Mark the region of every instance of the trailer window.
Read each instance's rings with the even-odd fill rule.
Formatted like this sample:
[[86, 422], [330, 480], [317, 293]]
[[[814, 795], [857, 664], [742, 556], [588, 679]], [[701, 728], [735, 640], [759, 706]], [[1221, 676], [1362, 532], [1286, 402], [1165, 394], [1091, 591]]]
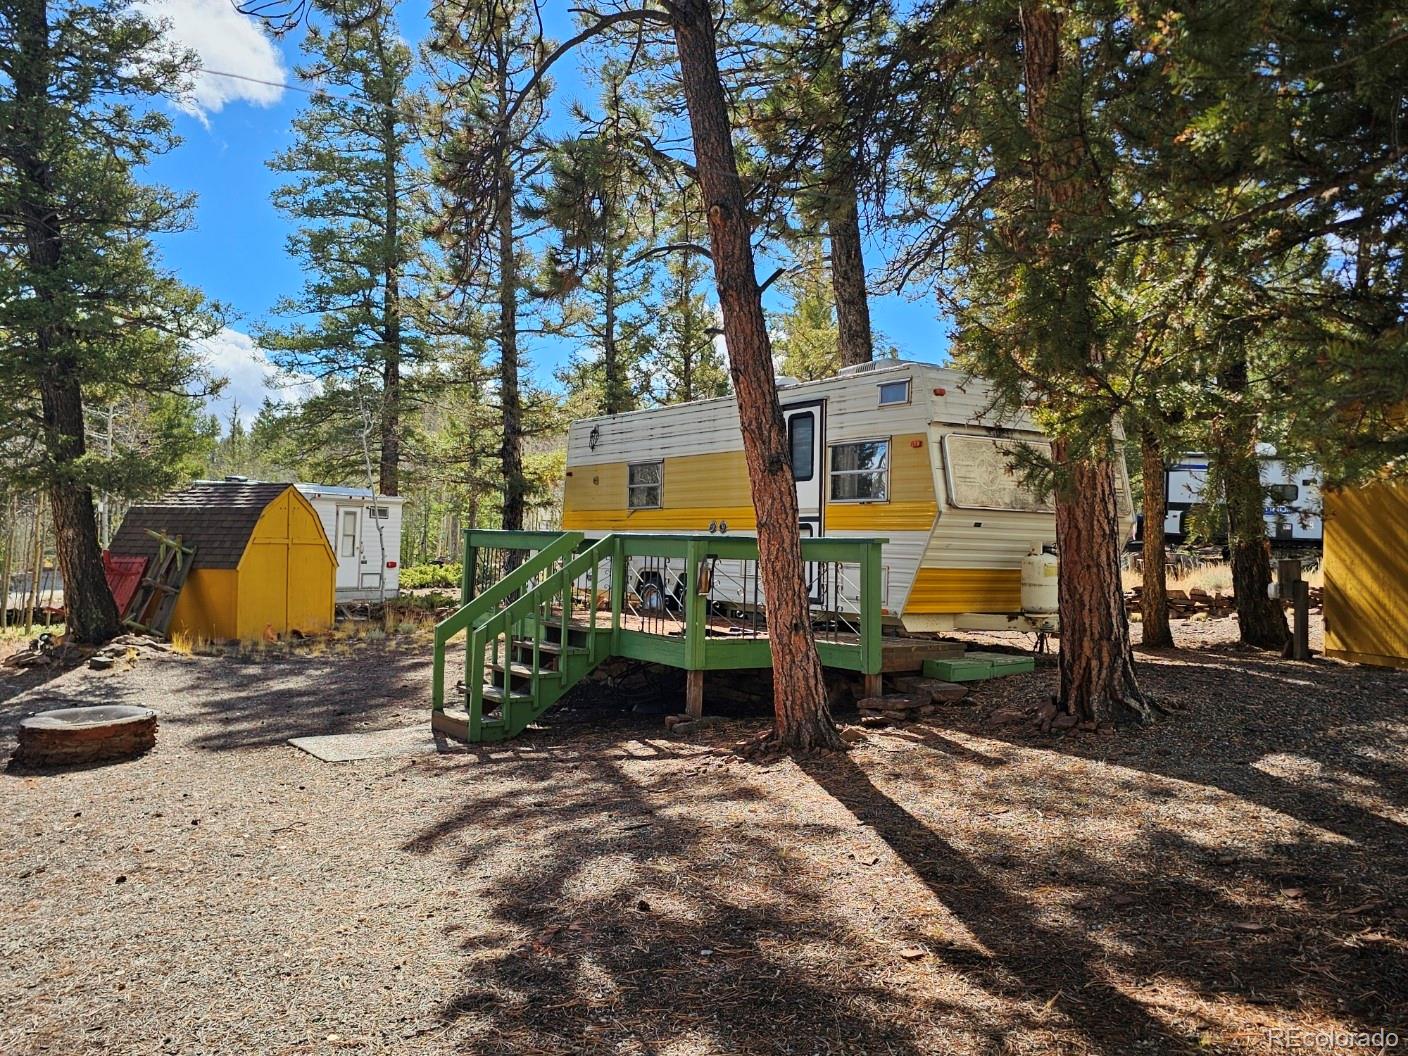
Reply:
[[879, 406], [901, 405], [910, 403], [910, 380], [886, 382], [879, 385]]
[[788, 429], [791, 466], [795, 481], [804, 482], [812, 479], [815, 471], [814, 460], [815, 413], [809, 411], [801, 414], [793, 414], [788, 420]]
[[342, 557], [350, 557], [355, 556], [356, 550], [357, 524], [357, 516], [356, 511], [344, 510], [342, 516], [341, 541], [341, 548], [340, 553]]
[[888, 501], [889, 439], [883, 439], [833, 445], [830, 449], [830, 497], [832, 501]]
[[628, 464], [628, 509], [658, 508], [662, 506], [663, 462], [655, 462]]
[[1048, 513], [1055, 511], [1051, 498], [1041, 499], [1025, 484], [1013, 465], [1022, 447], [1031, 447], [1041, 457], [1050, 457], [1050, 444], [1042, 442], [1028, 443], [977, 435], [949, 434], [943, 438], [943, 455], [950, 503], [957, 507], [966, 508]]
[[1270, 499], [1283, 503], [1293, 503], [1299, 498], [1299, 489], [1297, 485], [1285, 483], [1271, 485], [1267, 488]]

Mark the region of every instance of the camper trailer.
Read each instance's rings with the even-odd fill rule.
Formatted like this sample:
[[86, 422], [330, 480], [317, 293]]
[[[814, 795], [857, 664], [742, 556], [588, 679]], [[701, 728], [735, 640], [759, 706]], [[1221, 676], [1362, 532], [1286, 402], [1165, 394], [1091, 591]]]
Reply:
[[[922, 363], [886, 360], [845, 369], [836, 377], [804, 383], [778, 380], [797, 491], [801, 536], [883, 539], [882, 598], [887, 621], [910, 631], [931, 632], [967, 627], [1050, 628], [1054, 619], [1055, 562], [1042, 550], [1055, 544], [1054, 506], [1025, 487], [1012, 464], [1024, 445], [1049, 453], [1049, 444], [1027, 416], [1001, 422], [991, 413], [989, 387], [957, 371]], [[562, 527], [598, 536], [613, 532], [752, 534], [756, 528], [736, 401], [729, 397], [573, 422], [569, 432]], [[1123, 465], [1117, 470], [1123, 533], [1128, 533], [1132, 513]], [[635, 589], [642, 594], [651, 586], [668, 596], [679, 584], [643, 584], [637, 569]], [[1024, 565], [1039, 578], [1023, 601]], [[843, 605], [858, 602], [843, 589]]]
[[[1265, 494], [1264, 511], [1267, 537], [1276, 548], [1319, 547], [1323, 537], [1319, 472], [1314, 466], [1298, 466], [1281, 459], [1271, 445], [1258, 445], [1261, 479]], [[1205, 496], [1210, 462], [1205, 454], [1195, 452], [1182, 455], [1167, 471], [1165, 531], [1167, 541], [1172, 544], [1182, 543], [1191, 530], [1194, 511], [1210, 500]], [[1210, 542], [1225, 542], [1225, 531], [1218, 531]]]
[[317, 512], [337, 560], [335, 599], [338, 603], [382, 600], [398, 594], [403, 498], [389, 496], [376, 496], [370, 489], [305, 483], [295, 485]]

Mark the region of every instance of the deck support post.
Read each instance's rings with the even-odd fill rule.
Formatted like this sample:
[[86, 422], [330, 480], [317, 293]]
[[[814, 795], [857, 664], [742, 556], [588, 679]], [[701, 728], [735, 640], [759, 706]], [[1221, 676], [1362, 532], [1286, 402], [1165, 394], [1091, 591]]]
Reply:
[[687, 670], [686, 679], [686, 714], [692, 719], [699, 719], [703, 712], [703, 693], [704, 671], [700, 669]]
[[862, 673], [864, 677], [864, 696], [868, 698], [883, 695], [882, 673], [884, 660], [881, 581], [883, 573], [881, 544], [878, 540], [865, 543], [865, 550], [860, 569], [860, 614]]
[[708, 585], [701, 576], [707, 559], [707, 548], [705, 542], [695, 537], [686, 543], [685, 552], [686, 589], [682, 601], [683, 617], [685, 622], [686, 712], [693, 720], [701, 717], [703, 705], [703, 677], [706, 664], [706, 640], [708, 620]]

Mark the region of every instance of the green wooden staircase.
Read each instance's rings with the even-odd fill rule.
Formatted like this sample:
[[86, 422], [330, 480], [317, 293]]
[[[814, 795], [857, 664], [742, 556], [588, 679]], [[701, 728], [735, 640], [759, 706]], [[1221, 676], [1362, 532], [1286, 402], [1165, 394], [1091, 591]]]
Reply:
[[[432, 726], [445, 734], [471, 743], [500, 741], [517, 736], [612, 653], [613, 612], [599, 609], [600, 585], [612, 586], [611, 562], [618, 549], [610, 536], [585, 547], [582, 532], [564, 532], [435, 627]], [[466, 637], [463, 710], [445, 708], [445, 649], [449, 640], [462, 632]]]

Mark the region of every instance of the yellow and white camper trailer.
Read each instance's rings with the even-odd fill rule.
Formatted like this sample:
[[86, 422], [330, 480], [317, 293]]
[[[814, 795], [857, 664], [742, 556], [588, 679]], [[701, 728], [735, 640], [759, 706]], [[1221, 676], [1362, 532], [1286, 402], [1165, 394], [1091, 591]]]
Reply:
[[[993, 621], [993, 614], [1022, 619], [1022, 560], [1055, 540], [1054, 507], [1025, 488], [1010, 464], [1024, 444], [1049, 452], [1049, 445], [1027, 415], [1001, 423], [991, 414], [989, 387], [959, 372], [924, 363], [885, 360], [843, 370], [838, 376], [811, 382], [778, 381], [791, 448], [803, 536], [884, 538], [882, 600], [887, 618], [910, 631], [944, 631], [958, 627], [1007, 626], [1018, 621]], [[756, 529], [736, 402], [728, 397], [573, 422], [569, 430], [562, 528], [598, 535], [614, 532], [753, 533]], [[1127, 476], [1119, 466], [1122, 532], [1127, 536], [1132, 515]]]

